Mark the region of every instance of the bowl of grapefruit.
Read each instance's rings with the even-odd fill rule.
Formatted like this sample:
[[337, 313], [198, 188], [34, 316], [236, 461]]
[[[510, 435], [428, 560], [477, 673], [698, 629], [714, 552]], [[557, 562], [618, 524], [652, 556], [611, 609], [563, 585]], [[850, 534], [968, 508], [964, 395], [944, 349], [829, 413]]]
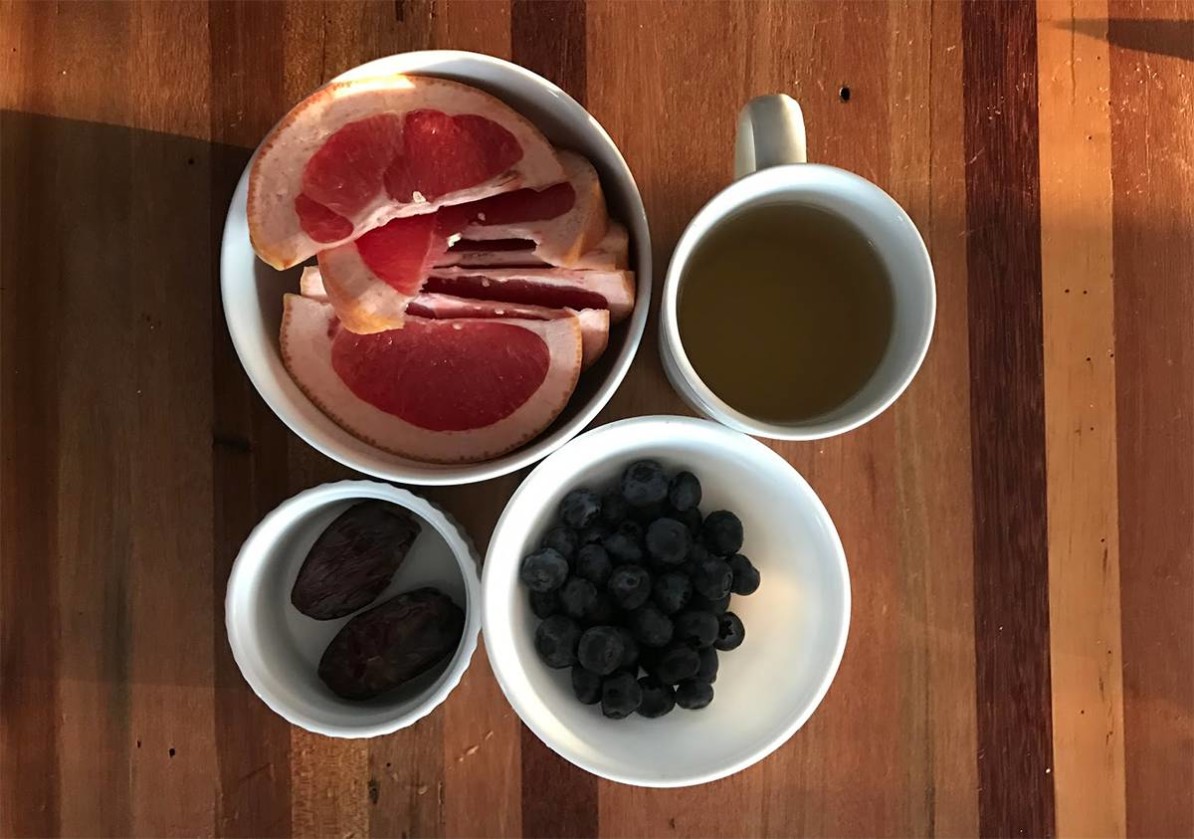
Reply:
[[583, 429], [606, 404], [628, 371], [645, 327], [650, 297], [651, 253], [646, 215], [636, 183], [618, 148], [593, 117], [558, 87], [522, 67], [488, 56], [452, 50], [393, 55], [347, 71], [294, 106], [264, 138], [238, 184], [226, 219], [221, 254], [221, 290], [227, 325], [240, 361], [262, 398], [289, 428], [320, 452], [354, 469], [389, 480], [424, 485], [469, 483], [507, 474], [545, 457]]

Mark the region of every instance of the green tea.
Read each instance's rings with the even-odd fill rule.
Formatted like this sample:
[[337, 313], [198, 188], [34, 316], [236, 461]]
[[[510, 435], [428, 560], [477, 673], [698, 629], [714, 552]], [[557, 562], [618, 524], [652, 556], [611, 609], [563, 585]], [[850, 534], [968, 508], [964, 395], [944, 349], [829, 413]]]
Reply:
[[701, 379], [726, 403], [753, 418], [776, 423], [791, 423], [811, 419], [835, 409], [860, 390], [881, 363], [892, 330], [893, 306], [890, 280], [879, 254], [860, 230], [836, 213], [800, 204], [760, 205], [729, 217], [709, 232], [688, 260], [680, 286], [677, 315], [683, 348]]

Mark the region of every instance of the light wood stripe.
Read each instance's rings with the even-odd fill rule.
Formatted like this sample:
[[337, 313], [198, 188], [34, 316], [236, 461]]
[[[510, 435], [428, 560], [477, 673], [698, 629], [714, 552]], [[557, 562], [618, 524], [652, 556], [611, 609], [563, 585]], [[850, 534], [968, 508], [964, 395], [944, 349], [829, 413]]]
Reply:
[[[1123, 836], [1125, 828], [1122, 668], [1120, 623], [1115, 404], [1114, 308], [1111, 240], [1112, 212], [1109, 52], [1105, 38], [1106, 0], [1077, 0], [1073, 3], [1038, 3], [1042, 275], [1045, 359], [1049, 543], [1050, 636], [1053, 692], [1054, 776], [1058, 836]], [[1075, 33], [1074, 21], [1102, 22], [1102, 32]]]
[[290, 731], [290, 831], [297, 836], [342, 836], [350, 834], [361, 837], [370, 835], [370, 816], [367, 785], [369, 776], [368, 754], [370, 745], [364, 741], [331, 739], [291, 726]]

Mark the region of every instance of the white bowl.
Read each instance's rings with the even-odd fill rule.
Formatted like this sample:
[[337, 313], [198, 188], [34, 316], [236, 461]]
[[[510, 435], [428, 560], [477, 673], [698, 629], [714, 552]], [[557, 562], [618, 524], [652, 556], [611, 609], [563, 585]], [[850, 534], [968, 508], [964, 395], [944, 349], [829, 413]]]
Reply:
[[[385, 735], [415, 723], [443, 702], [460, 681], [475, 651], [480, 627], [480, 593], [476, 550], [463, 530], [433, 504], [400, 488], [368, 481], [347, 481], [314, 487], [290, 498], [266, 516], [250, 534], [233, 565], [226, 594], [226, 627], [234, 657], [249, 685], [270, 708], [292, 723], [313, 732], [334, 737], [353, 738]], [[430, 584], [449, 596], [465, 613], [465, 630], [456, 652], [447, 661], [402, 687], [368, 701], [352, 702], [334, 695], [316, 674], [319, 660], [330, 641], [351, 616], [322, 622], [302, 615], [290, 602], [290, 593], [299, 570], [313, 542], [335, 518], [354, 503], [367, 499], [381, 499], [407, 509], [421, 521], [422, 530], [388, 588], [373, 603]]]
[[630, 367], [645, 328], [651, 295], [651, 249], [647, 220], [639, 190], [622, 155], [601, 125], [577, 102], [549, 81], [515, 64], [484, 55], [458, 51], [427, 51], [401, 54], [379, 59], [343, 73], [336, 81], [392, 73], [420, 73], [461, 81], [489, 91], [533, 121], [553, 143], [584, 153], [598, 170], [612, 216], [626, 225], [631, 235], [632, 265], [637, 275], [637, 299], [632, 317], [612, 330], [607, 351], [594, 367], [584, 373], [570, 402], [556, 422], [533, 442], [507, 455], [482, 463], [459, 465], [427, 464], [385, 452], [353, 437], [312, 404], [293, 382], [282, 362], [278, 344], [283, 292], [298, 290], [298, 269], [280, 273], [256, 259], [250, 244], [246, 216], [248, 166], [239, 182], [226, 218], [221, 253], [221, 290], [228, 329], [243, 367], [265, 402], [292, 431], [322, 453], [358, 471], [407, 484], [442, 485], [469, 483], [504, 475], [534, 463], [580, 432], [609, 401]]
[[[708, 782], [734, 773], [769, 755], [801, 727], [824, 697], [841, 661], [850, 617], [850, 591], [845, 554], [830, 516], [808, 483], [781, 457], [757, 441], [709, 421], [676, 417], [644, 417], [612, 423], [581, 435], [542, 462], [515, 492], [496, 526], [485, 562], [482, 587], [486, 648], [501, 688], [521, 718], [549, 747], [579, 767], [610, 780], [650, 787], [676, 787]], [[653, 721], [636, 715], [618, 722], [604, 718], [597, 706], [582, 706], [572, 695], [568, 670], [551, 670], [536, 655], [532, 639], [537, 622], [517, 578], [521, 558], [538, 544], [566, 491], [579, 486], [611, 486], [629, 463], [642, 458], [659, 459], [668, 470], [689, 468], [703, 485], [702, 513], [729, 508], [741, 517], [745, 531], [744, 551], [761, 571], [762, 585], [751, 597], [734, 596], [730, 607], [745, 622], [746, 640], [736, 651], [722, 653], [713, 703], [701, 711], [677, 710]]]

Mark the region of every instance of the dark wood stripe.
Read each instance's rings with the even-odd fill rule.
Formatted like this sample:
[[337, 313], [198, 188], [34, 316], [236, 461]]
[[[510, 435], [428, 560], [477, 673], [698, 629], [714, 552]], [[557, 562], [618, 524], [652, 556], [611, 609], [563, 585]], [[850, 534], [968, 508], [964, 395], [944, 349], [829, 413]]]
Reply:
[[[46, 121], [4, 110], [0, 115], [0, 198], [0, 236], [7, 246], [0, 248], [0, 312], [2, 341], [0, 447], [5, 476], [0, 497], [0, 517], [4, 524], [2, 561], [0, 565], [0, 598], [6, 618], [0, 626], [0, 705], [4, 714], [0, 760], [0, 836], [46, 836], [58, 834], [59, 765], [56, 744], [59, 718], [56, 684], [59, 660], [57, 575], [52, 566], [57, 553], [58, 406], [55, 375], [59, 357], [54, 300], [60, 290], [60, 274], [53, 268], [58, 255], [39, 248], [16, 247], [17, 243], [37, 240], [38, 214], [30, 204], [55, 200], [36, 185], [53, 181], [53, 159], [35, 125]], [[39, 282], [19, 281], [36, 276]]]
[[[550, 750], [528, 729], [523, 726], [521, 741], [523, 835], [529, 837], [589, 837], [598, 834], [598, 791], [596, 778], [573, 766]], [[532, 0], [513, 0], [511, 7], [511, 50], [513, 60], [553, 81], [583, 105], [586, 100], [586, 10], [584, 0], [566, 0], [562, 2], [536, 2]]]
[[521, 741], [522, 787], [522, 835], [528, 839], [585, 839], [598, 836], [598, 786], [596, 778], [571, 764], [544, 745], [533, 732], [523, 725]]
[[1194, 159], [1189, 110], [1178, 105], [1194, 101], [1194, 77], [1186, 60], [1194, 48], [1194, 23], [1186, 4], [1112, 4], [1107, 36], [1110, 43], [1115, 341], [1118, 476], [1126, 811], [1128, 836], [1194, 836], [1194, 294], [1190, 281], [1194, 263], [1194, 210], [1189, 197], [1194, 190]]
[[585, 100], [587, 78], [586, 67], [586, 8], [583, 0], [558, 0], [552, 3], [539, 0], [511, 0], [511, 48], [514, 61], [544, 76], [562, 88], [583, 105]]
[[285, 836], [291, 833], [290, 727], [253, 694], [240, 674], [227, 643], [222, 608], [228, 575], [241, 543], [260, 518], [287, 495], [287, 440], [277, 421], [254, 392], [237, 359], [222, 318], [219, 290], [219, 247], [227, 204], [254, 145], [277, 119], [264, 112], [282, 102], [284, 6], [271, 3], [213, 4], [209, 10], [212, 91], [211, 112], [211, 203], [210, 246], [213, 255], [211, 285], [213, 318], [212, 381], [214, 410], [211, 446], [213, 461], [213, 601], [218, 604], [213, 629], [215, 676], [215, 737], [219, 768], [220, 794], [216, 804], [216, 832], [222, 836]]
[[980, 829], [983, 835], [1051, 837], [1055, 829], [1052, 776], [1046, 496], [1035, 6], [1031, 2], [966, 2], [963, 13], [967, 242], [970, 329], [971, 417], [974, 514], [975, 637]]

